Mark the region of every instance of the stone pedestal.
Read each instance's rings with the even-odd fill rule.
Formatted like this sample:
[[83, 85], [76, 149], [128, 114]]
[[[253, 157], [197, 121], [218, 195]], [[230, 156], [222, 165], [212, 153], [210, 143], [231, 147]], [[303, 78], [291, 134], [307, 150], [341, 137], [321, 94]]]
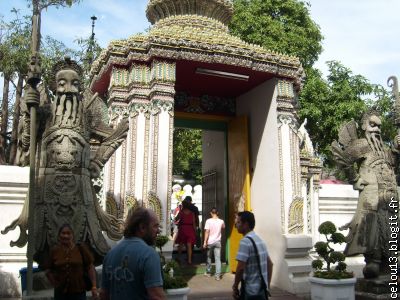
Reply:
[[397, 299], [396, 293], [394, 293], [395, 297], [391, 297], [391, 293], [389, 284], [390, 282], [390, 276], [382, 276], [377, 279], [372, 279], [358, 278], [356, 285], [356, 300], [361, 300], [384, 299]]
[[308, 296], [310, 292], [310, 285], [308, 280], [311, 269], [311, 259], [309, 255], [309, 251], [312, 246], [312, 237], [307, 235], [293, 235], [289, 234], [284, 236], [286, 243], [286, 248], [284, 260], [280, 267], [281, 287], [285, 290], [298, 296]]

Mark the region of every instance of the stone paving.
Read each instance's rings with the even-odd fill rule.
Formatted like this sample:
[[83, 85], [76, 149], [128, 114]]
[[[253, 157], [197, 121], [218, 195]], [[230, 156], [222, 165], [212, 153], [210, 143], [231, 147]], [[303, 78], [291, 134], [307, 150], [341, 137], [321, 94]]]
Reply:
[[[232, 299], [232, 289], [231, 289], [234, 279], [234, 274], [229, 273], [225, 273], [220, 281], [216, 281], [213, 277], [209, 278], [202, 275], [196, 275], [190, 278], [188, 284], [191, 290], [188, 296], [188, 300], [201, 299], [215, 300]], [[272, 297], [269, 299], [276, 300], [301, 300], [302, 298], [297, 297], [289, 293], [276, 288], [272, 287], [271, 293]]]
[[[207, 300], [219, 300], [232, 299], [232, 289], [231, 289], [234, 279], [234, 274], [229, 273], [225, 273], [220, 281], [216, 281], [213, 277], [207, 277], [202, 274], [193, 275], [189, 278], [188, 285], [191, 290], [188, 296], [188, 300], [198, 300], [202, 299]], [[270, 300], [303, 300], [303, 298], [296, 297], [294, 295], [276, 288], [272, 287], [271, 292], [272, 298], [271, 296]], [[47, 290], [46, 293], [47, 297], [32, 297], [32, 299], [52, 299], [53, 290]], [[7, 300], [18, 300], [22, 298], [7, 298]], [[1, 298], [2, 300], [6, 300], [6, 298]]]

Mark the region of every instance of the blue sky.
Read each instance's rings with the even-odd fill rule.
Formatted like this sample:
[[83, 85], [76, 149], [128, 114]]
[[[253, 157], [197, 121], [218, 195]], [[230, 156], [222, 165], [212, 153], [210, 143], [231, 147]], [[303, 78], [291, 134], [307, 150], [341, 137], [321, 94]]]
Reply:
[[[400, 12], [400, 0], [310, 0], [312, 17], [320, 27], [325, 39], [323, 43], [324, 50], [315, 66], [326, 73], [325, 62], [329, 60], [339, 60], [356, 74], [360, 74], [368, 78], [371, 82], [386, 85], [387, 78], [391, 75], [400, 75], [400, 44], [399, 40], [400, 20], [398, 16]], [[73, 41], [79, 37], [89, 36], [91, 31], [91, 15], [97, 15], [95, 34], [103, 48], [112, 40], [126, 38], [138, 32], [142, 32], [151, 25], [144, 14], [148, 0], [84, 0], [79, 4], [75, 5], [71, 8], [61, 9], [50, 8], [42, 14], [42, 35], [58, 36], [66, 45], [73, 46]], [[6, 17], [10, 15], [9, 11], [13, 6], [29, 13], [26, 9], [27, 0], [0, 0], [0, 14]]]

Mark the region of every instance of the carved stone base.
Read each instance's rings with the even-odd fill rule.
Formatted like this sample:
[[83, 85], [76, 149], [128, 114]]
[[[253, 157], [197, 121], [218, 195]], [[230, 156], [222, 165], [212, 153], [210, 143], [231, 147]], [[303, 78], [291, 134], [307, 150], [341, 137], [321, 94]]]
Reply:
[[381, 276], [376, 279], [372, 279], [358, 278], [356, 285], [356, 300], [362, 300], [383, 299], [391, 299], [391, 293], [389, 285], [390, 280], [390, 276]]

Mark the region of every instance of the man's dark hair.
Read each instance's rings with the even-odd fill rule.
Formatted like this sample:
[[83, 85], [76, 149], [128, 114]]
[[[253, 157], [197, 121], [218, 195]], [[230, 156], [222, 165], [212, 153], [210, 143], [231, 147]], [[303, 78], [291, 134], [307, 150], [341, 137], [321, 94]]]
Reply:
[[241, 211], [243, 212], [238, 212], [237, 214], [240, 219], [242, 223], [248, 223], [250, 229], [253, 230], [255, 226], [255, 218], [253, 213], [249, 211]]
[[218, 209], [215, 207], [214, 207], [209, 211], [213, 214], [218, 215]]
[[182, 200], [182, 208], [190, 209], [191, 205], [192, 204], [188, 201], [184, 200], [183, 202]]
[[136, 236], [137, 231], [140, 229], [140, 224], [143, 224], [147, 226], [151, 221], [152, 217], [148, 209], [146, 209], [141, 207], [136, 209], [131, 209], [128, 213], [128, 215], [125, 223], [124, 236], [126, 238]]

